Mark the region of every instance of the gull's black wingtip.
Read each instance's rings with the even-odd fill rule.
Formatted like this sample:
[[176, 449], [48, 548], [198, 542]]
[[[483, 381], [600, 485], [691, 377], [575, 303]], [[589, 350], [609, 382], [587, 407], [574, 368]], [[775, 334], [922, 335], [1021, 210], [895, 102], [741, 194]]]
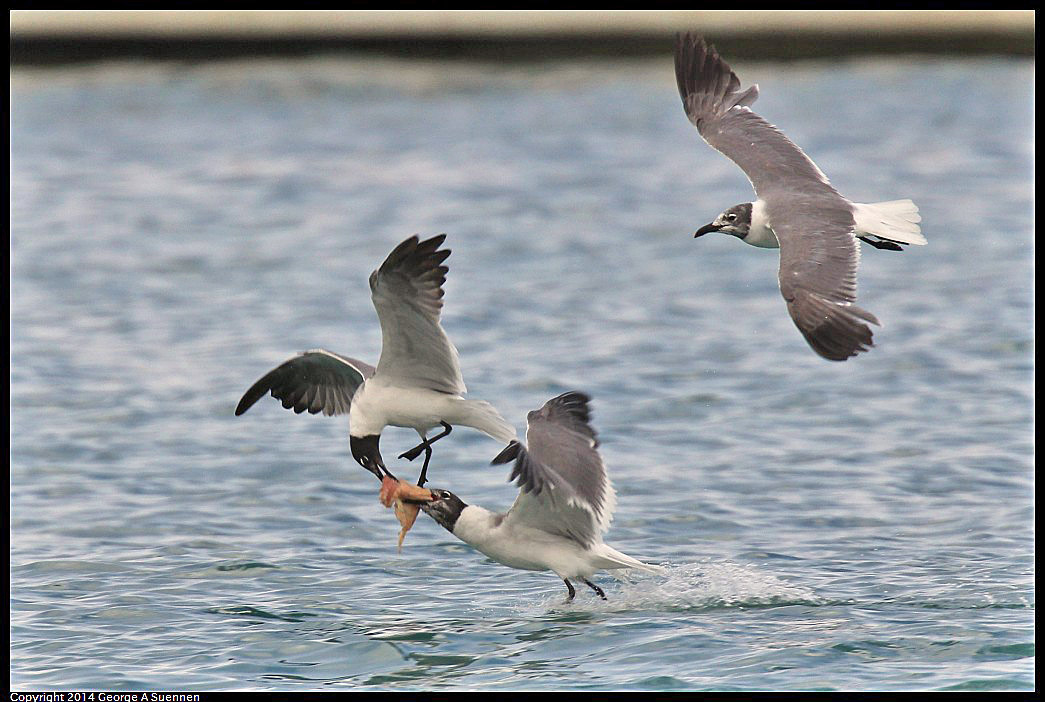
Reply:
[[513, 440], [491, 461], [491, 465], [498, 465], [506, 463], [517, 458], [521, 445], [518, 440]]
[[248, 410], [262, 397], [271, 390], [270, 379], [271, 373], [269, 373], [251, 387], [242, 397], [235, 410], [235, 416], [240, 416]]

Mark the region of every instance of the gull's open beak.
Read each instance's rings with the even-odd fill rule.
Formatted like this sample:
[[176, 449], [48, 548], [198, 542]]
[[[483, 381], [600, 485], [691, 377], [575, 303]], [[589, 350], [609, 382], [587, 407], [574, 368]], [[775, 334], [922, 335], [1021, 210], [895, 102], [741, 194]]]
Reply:
[[721, 227], [712, 223], [702, 227], [695, 232], [694, 239], [710, 232], [720, 231]]
[[[379, 481], [383, 481], [385, 476], [396, 479], [394, 475], [393, 475], [382, 465], [378, 467], [372, 464], [368, 466], [364, 465], [364, 469], [369, 471], [377, 477]], [[382, 469], [384, 469], [384, 473], [382, 473]]]
[[420, 509], [430, 516], [433, 516], [432, 511], [440, 508], [442, 503], [441, 498], [437, 496], [433, 493], [432, 499], [427, 501], [423, 500], [419, 500], [411, 503], [419, 505]]

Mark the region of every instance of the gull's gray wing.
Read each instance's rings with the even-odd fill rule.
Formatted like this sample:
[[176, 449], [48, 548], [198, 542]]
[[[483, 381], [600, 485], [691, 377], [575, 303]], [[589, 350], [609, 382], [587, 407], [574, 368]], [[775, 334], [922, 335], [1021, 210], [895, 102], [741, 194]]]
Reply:
[[687, 115], [707, 143], [735, 162], [747, 175], [765, 210], [780, 244], [779, 286], [794, 322], [816, 353], [831, 360], [844, 360], [872, 346], [872, 332], [863, 321], [879, 324], [872, 314], [854, 305], [859, 251], [853, 232], [855, 224], [850, 204], [830, 184], [823, 172], [785, 135], [748, 108], [758, 96], [757, 85], [740, 92], [740, 82], [727, 63], [699, 35], [678, 35], [675, 50], [676, 79]]
[[416, 235], [398, 245], [369, 279], [373, 302], [379, 318], [382, 331], [382, 350], [377, 369], [379, 377], [452, 394], [461, 394], [466, 390], [461, 374], [457, 351], [440, 325], [444, 281], [449, 267], [440, 264], [450, 255], [450, 250], [439, 248], [446, 236], [442, 234], [421, 242]]
[[790, 216], [772, 220], [780, 243], [779, 286], [792, 319], [814, 351], [828, 360], [843, 361], [873, 346], [871, 329], [863, 322], [880, 323], [873, 314], [853, 304], [856, 298], [856, 275], [859, 256], [856, 239], [851, 234], [851, 225], [844, 227], [831, 213], [811, 209], [805, 212], [796, 211], [803, 205], [797, 203], [789, 206]]
[[236, 416], [241, 415], [267, 393], [282, 401], [283, 407], [300, 414], [306, 410], [313, 415], [322, 412], [328, 416], [348, 413], [352, 397], [360, 385], [375, 372], [374, 367], [364, 362], [321, 349], [313, 349], [291, 358], [262, 377], [244, 394], [235, 411]]
[[750, 105], [758, 98], [758, 86], [754, 85], [741, 92], [739, 79], [714, 48], [706, 44], [701, 37], [685, 33], [676, 37], [675, 58], [676, 79], [687, 116], [707, 143], [735, 162], [747, 175], [759, 197], [767, 202], [780, 192], [831, 195], [843, 201], [817, 166], [778, 129], [750, 110]]
[[569, 392], [549, 400], [541, 409], [528, 412], [527, 447], [514, 441], [494, 459], [493, 464], [505, 463], [515, 458], [515, 463], [509, 480], [515, 480], [521, 491], [505, 518], [513, 524], [538, 529], [570, 538], [584, 546], [590, 546], [599, 540], [608, 527], [616, 504], [616, 497], [597, 449], [598, 442], [596, 433], [590, 424], [589, 397], [581, 392]]

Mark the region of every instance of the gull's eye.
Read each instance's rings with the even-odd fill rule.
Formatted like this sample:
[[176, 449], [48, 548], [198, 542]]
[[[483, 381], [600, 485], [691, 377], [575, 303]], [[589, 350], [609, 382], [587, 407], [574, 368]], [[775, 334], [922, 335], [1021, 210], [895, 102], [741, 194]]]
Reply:
[[737, 215], [733, 213], [731, 213], [726, 215], [726, 219], [731, 222], [736, 220]]

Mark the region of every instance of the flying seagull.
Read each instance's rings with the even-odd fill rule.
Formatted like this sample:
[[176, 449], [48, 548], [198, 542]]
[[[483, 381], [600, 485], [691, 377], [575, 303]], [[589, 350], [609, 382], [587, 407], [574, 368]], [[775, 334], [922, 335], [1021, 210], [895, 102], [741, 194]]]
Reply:
[[432, 489], [432, 502], [419, 502], [421, 509], [457, 537], [499, 563], [522, 570], [552, 570], [567, 584], [569, 602], [576, 594], [571, 579], [580, 580], [606, 600], [603, 590], [588, 579], [598, 570], [635, 568], [658, 573], [664, 569], [643, 563], [604, 544], [601, 536], [608, 528], [617, 501], [599, 453], [596, 433], [590, 424], [589, 397], [581, 392], [567, 392], [546, 402], [541, 409], [528, 412], [527, 447], [514, 440], [491, 462], [495, 465], [515, 461], [509, 480], [516, 480], [521, 492], [507, 513], [501, 514], [465, 503], [449, 490]]
[[879, 323], [875, 316], [856, 305], [856, 276], [859, 257], [857, 238], [877, 248], [901, 251], [903, 245], [925, 245], [918, 223], [921, 219], [916, 205], [909, 199], [869, 204], [853, 203], [838, 193], [821, 170], [779, 130], [749, 109], [758, 96], [757, 84], [740, 91], [740, 81], [716, 50], [697, 35], [681, 34], [675, 38], [675, 72], [685, 111], [705, 141], [737, 164], [749, 178], [758, 199], [726, 209], [714, 221], [696, 231], [695, 238], [716, 230], [731, 234], [754, 246], [780, 249], [779, 286], [793, 320], [814, 351], [828, 360], [842, 361], [872, 347], [872, 333], [865, 322]]
[[[382, 331], [382, 350], [376, 369], [367, 363], [322, 349], [303, 352], [270, 371], [247, 390], [234, 412], [238, 417], [267, 393], [282, 401], [283, 407], [299, 413], [349, 414], [350, 446], [353, 458], [380, 480], [389, 473], [378, 450], [381, 432], [387, 425], [414, 428], [421, 437], [421, 443], [398, 457], [413, 460], [424, 450], [425, 458], [417, 485], [424, 485], [434, 442], [448, 435], [454, 425], [470, 426], [506, 444], [516, 438], [516, 432], [488, 402], [462, 398], [466, 391], [459, 365], [458, 352], [440, 325], [440, 313], [447, 266], [442, 265], [451, 250], [439, 248], [445, 238], [445, 233], [420, 242], [416, 235], [400, 243], [368, 279]], [[443, 431], [429, 439], [426, 432], [440, 425]]]

